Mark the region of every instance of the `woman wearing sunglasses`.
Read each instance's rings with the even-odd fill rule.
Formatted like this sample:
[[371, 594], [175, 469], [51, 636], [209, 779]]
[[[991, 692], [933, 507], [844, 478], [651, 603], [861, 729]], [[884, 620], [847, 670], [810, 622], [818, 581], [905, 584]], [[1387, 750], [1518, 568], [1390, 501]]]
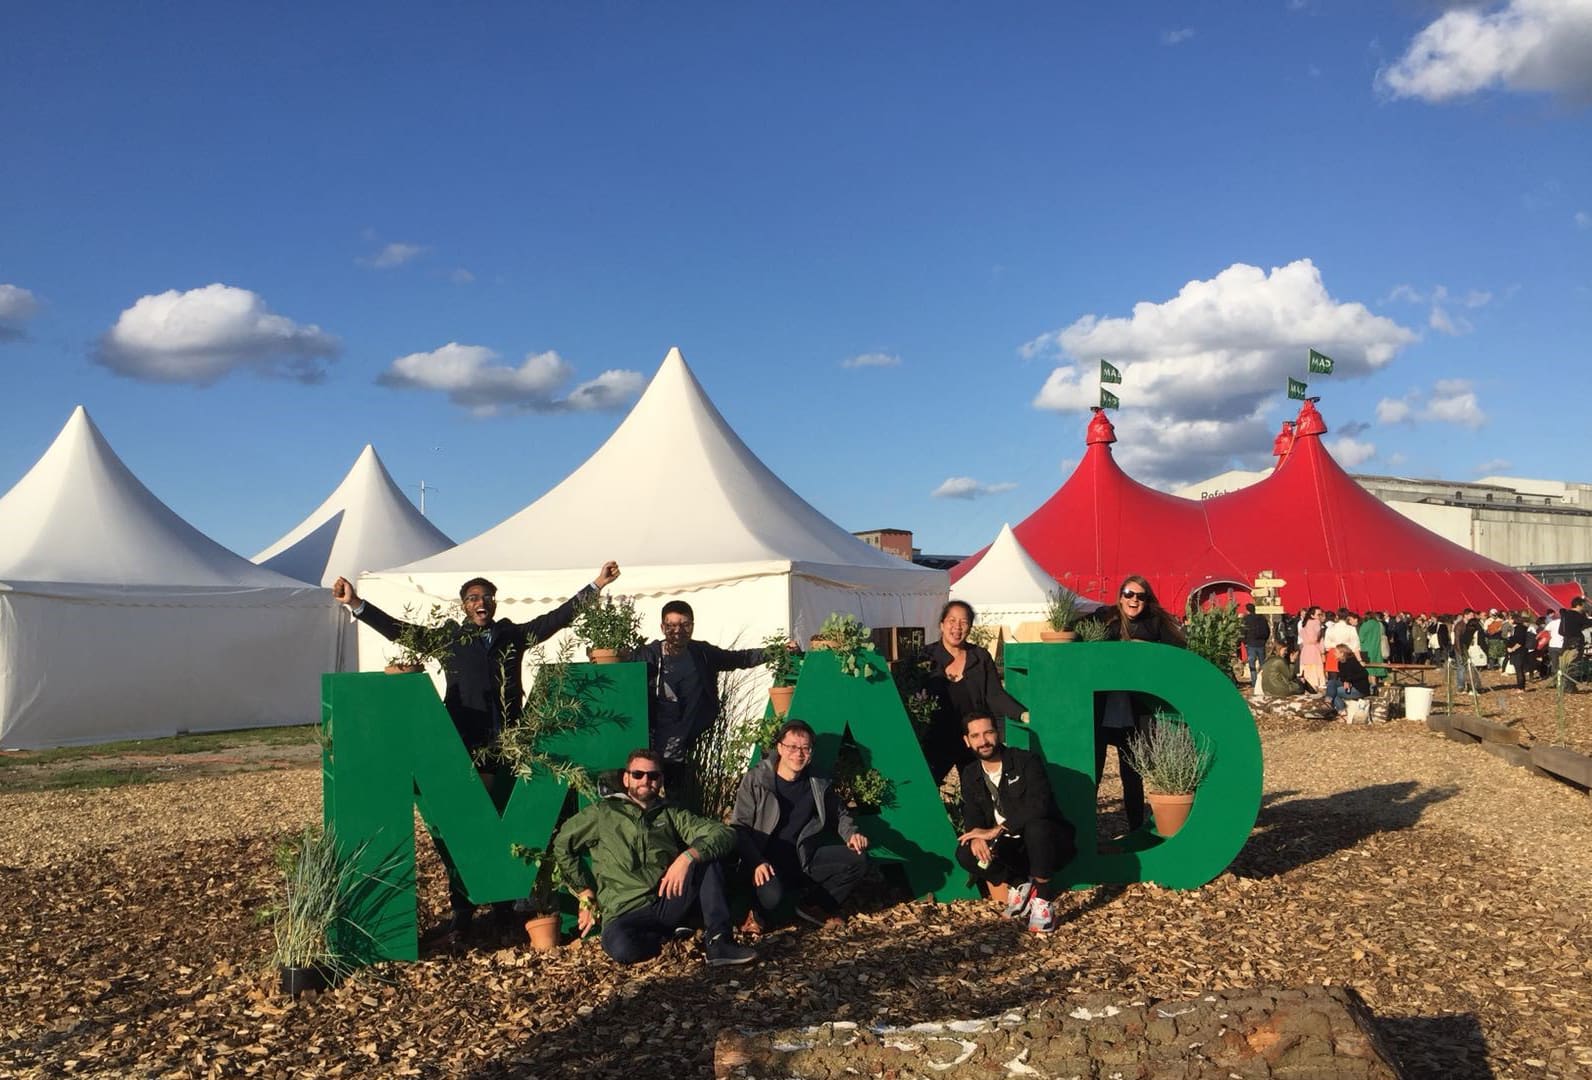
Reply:
[[[1132, 767], [1124, 751], [1130, 735], [1148, 724], [1160, 702], [1151, 695], [1121, 691], [1112, 691], [1097, 696], [1095, 735], [1095, 771], [1097, 790], [1103, 773], [1108, 745], [1116, 747], [1118, 767], [1121, 776], [1125, 811], [1130, 832], [1142, 828], [1145, 818], [1144, 787], [1142, 777]], [[1131, 574], [1122, 582], [1115, 607], [1106, 619], [1106, 639], [1116, 641], [1144, 641], [1187, 648], [1187, 639], [1176, 621], [1162, 608], [1145, 578]]]

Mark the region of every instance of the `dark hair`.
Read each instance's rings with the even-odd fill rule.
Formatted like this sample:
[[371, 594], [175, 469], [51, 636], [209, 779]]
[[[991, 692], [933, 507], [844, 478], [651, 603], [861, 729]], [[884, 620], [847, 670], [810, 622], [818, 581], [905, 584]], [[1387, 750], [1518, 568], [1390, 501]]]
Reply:
[[664, 604], [659, 620], [673, 614], [683, 615], [686, 619], [694, 621], [694, 613], [690, 604], [682, 600], [673, 600]]
[[1256, 604], [1252, 603], [1246, 603], [1245, 607], [1247, 612], [1252, 614], [1256, 612]]
[[998, 733], [1000, 728], [998, 721], [993, 717], [988, 715], [984, 712], [975, 710], [963, 716], [962, 721], [965, 735], [971, 723], [978, 720], [986, 720], [990, 721]]
[[1186, 636], [1173, 618], [1161, 605], [1148, 581], [1142, 575], [1132, 574], [1123, 579], [1118, 589], [1118, 596], [1105, 620], [1108, 639], [1125, 640], [1129, 637], [1128, 630], [1123, 624], [1123, 616], [1121, 606], [1121, 591], [1130, 583], [1138, 585], [1144, 592], [1143, 608], [1138, 621], [1146, 621], [1159, 625], [1162, 638], [1170, 638], [1181, 647], [1186, 647]]
[[627, 771], [636, 760], [648, 760], [660, 766], [664, 764], [664, 760], [660, 752], [647, 747], [641, 747], [630, 751], [624, 766]]
[[937, 623], [943, 623], [953, 607], [962, 607], [966, 612], [968, 621], [971, 626], [976, 620], [976, 614], [971, 604], [963, 600], [953, 599], [943, 605]]
[[1587, 601], [1587, 597], [1583, 595], [1572, 600], [1570, 606], [1573, 608], [1586, 606]]
[[791, 733], [804, 734], [812, 741], [816, 741], [816, 734], [811, 726], [801, 719], [792, 718], [787, 720], [776, 730], [773, 741], [776, 745], [784, 741], [785, 737]]
[[484, 591], [495, 595], [497, 588], [492, 582], [483, 577], [475, 577], [462, 584], [459, 593], [461, 602], [469, 590], [475, 586], [481, 586]]

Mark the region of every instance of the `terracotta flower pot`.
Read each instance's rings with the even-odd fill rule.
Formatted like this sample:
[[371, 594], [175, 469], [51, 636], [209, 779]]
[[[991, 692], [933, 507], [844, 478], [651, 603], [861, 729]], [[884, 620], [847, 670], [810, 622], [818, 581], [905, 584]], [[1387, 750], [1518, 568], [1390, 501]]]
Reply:
[[619, 662], [619, 651], [614, 649], [608, 649], [588, 648], [587, 654], [590, 661], [595, 664], [611, 664]]
[[1077, 635], [1075, 631], [1060, 631], [1047, 629], [1040, 632], [1040, 637], [1042, 642], [1070, 642], [1076, 640]]
[[1187, 820], [1195, 797], [1193, 793], [1176, 795], [1147, 792], [1146, 798], [1150, 805], [1154, 819], [1156, 832], [1164, 838], [1173, 836]]
[[423, 666], [416, 664], [408, 664], [390, 663], [385, 666], [384, 671], [387, 674], [414, 673], [419, 672], [423, 670]]
[[795, 690], [795, 686], [776, 686], [769, 689], [769, 697], [776, 715], [782, 718], [788, 714]]
[[526, 921], [525, 926], [532, 948], [541, 951], [548, 951], [558, 948], [560, 943], [560, 919], [558, 915], [549, 915], [532, 918]]

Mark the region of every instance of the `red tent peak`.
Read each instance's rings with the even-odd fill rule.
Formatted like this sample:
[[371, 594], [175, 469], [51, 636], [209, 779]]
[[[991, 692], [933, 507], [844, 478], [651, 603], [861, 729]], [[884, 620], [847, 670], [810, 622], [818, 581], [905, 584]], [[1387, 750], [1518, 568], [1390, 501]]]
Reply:
[[1294, 421], [1283, 421], [1281, 429], [1274, 440], [1273, 454], [1280, 460], [1286, 457], [1292, 449], [1294, 438]]
[[1086, 445], [1109, 444], [1116, 441], [1113, 427], [1104, 410], [1098, 406], [1090, 408], [1094, 415], [1088, 425], [1086, 436]]
[[1295, 438], [1313, 435], [1318, 436], [1325, 434], [1328, 430], [1324, 420], [1312, 401], [1307, 399], [1303, 402], [1294, 427], [1294, 434]]

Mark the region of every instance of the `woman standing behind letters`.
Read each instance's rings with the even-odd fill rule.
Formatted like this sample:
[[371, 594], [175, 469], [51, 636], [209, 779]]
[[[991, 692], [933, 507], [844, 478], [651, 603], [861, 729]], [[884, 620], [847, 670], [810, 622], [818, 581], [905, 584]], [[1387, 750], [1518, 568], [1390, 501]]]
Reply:
[[952, 600], [943, 607], [940, 618], [940, 639], [925, 650], [928, 672], [927, 691], [936, 701], [924, 748], [932, 776], [938, 783], [953, 769], [974, 759], [963, 738], [963, 718], [971, 714], [996, 718], [1022, 718], [1026, 708], [1004, 689], [995, 662], [986, 650], [966, 640], [976, 618], [973, 608], [964, 601]]
[[[1122, 782], [1125, 811], [1130, 832], [1142, 828], [1145, 816], [1143, 777], [1129, 764], [1124, 752], [1129, 736], [1149, 721], [1159, 703], [1153, 696], [1114, 690], [1097, 696], [1095, 743], [1095, 773], [1097, 789], [1103, 773], [1107, 747], [1115, 745]], [[1106, 639], [1118, 641], [1145, 641], [1187, 648], [1187, 639], [1172, 617], [1161, 607], [1146, 579], [1138, 575], [1131, 575], [1122, 582], [1116, 607], [1106, 620]]]

